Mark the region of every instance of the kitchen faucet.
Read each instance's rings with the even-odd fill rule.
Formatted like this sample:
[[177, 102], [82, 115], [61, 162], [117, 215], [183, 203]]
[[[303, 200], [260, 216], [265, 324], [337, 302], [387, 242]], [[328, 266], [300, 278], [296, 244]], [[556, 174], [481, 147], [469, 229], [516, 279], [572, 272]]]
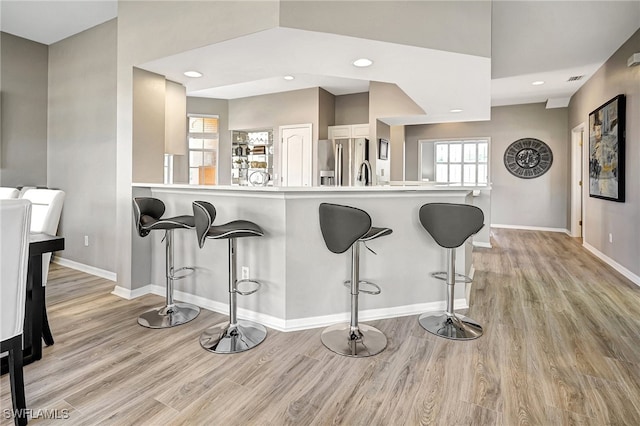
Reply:
[[[362, 183], [364, 186], [368, 186], [372, 185], [372, 173], [371, 166], [368, 160], [364, 160], [361, 164], [359, 168], [359, 172], [358, 174], [357, 181]], [[363, 167], [365, 171], [364, 176], [363, 175]]]

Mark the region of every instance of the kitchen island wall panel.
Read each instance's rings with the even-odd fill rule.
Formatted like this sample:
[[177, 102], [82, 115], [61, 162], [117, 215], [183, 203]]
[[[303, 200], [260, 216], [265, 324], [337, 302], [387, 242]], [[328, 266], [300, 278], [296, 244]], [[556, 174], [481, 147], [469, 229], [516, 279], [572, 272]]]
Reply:
[[[381, 285], [382, 292], [379, 296], [365, 295], [360, 299], [360, 317], [364, 320], [415, 314], [444, 307], [446, 288], [445, 283], [431, 278], [429, 273], [445, 269], [445, 250], [439, 247], [420, 225], [418, 215], [420, 206], [428, 202], [473, 203], [469, 189], [447, 190], [428, 190], [418, 187], [397, 190], [390, 187], [344, 188], [211, 187], [180, 185], [149, 185], [145, 188], [142, 184], [135, 191], [146, 190], [167, 204], [166, 216], [191, 214], [193, 200], [210, 201], [217, 209], [215, 225], [242, 218], [252, 221], [264, 228], [265, 236], [238, 239], [238, 279], [243, 266], [249, 267], [250, 277], [263, 282], [261, 290], [250, 296], [238, 298], [240, 317], [257, 320], [272, 328], [290, 330], [322, 326], [349, 319], [349, 292], [342, 282], [350, 277], [350, 251], [340, 255], [332, 253], [326, 248], [319, 225], [318, 206], [323, 202], [350, 205], [367, 211], [372, 218], [372, 225], [393, 228], [393, 234], [366, 243], [378, 256], [361, 247], [361, 277]], [[203, 249], [198, 248], [194, 229], [175, 232], [175, 262], [177, 266], [195, 265], [196, 273], [175, 283], [176, 299], [198, 304], [204, 308], [225, 313], [228, 309], [228, 275], [227, 240], [207, 240]], [[164, 295], [164, 247], [161, 233], [152, 233], [148, 256], [151, 267], [150, 282], [136, 284], [143, 291]], [[470, 249], [459, 249], [456, 269], [469, 272], [470, 264]], [[458, 286], [456, 293], [456, 307], [466, 306], [464, 286]], [[138, 257], [146, 254], [133, 248]]]

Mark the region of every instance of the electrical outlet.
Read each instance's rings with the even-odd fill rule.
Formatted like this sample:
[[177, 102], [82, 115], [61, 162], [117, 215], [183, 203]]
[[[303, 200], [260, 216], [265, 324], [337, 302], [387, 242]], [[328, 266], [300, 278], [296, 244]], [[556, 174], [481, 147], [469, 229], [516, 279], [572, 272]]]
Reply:
[[89, 237], [90, 236], [86, 235], [84, 237], [84, 246], [87, 247], [89, 246]]
[[241, 279], [248, 279], [249, 277], [249, 267], [245, 266], [244, 265], [241, 269]]
[[609, 243], [612, 243], [613, 241], [612, 233], [609, 233]]

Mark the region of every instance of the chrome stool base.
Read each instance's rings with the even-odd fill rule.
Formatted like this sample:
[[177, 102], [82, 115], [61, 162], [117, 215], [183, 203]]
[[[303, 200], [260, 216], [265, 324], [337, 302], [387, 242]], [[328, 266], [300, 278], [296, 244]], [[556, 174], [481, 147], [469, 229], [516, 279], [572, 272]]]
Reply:
[[232, 327], [228, 321], [217, 324], [205, 330], [200, 337], [200, 343], [203, 348], [211, 352], [223, 354], [239, 353], [253, 348], [261, 343], [265, 340], [267, 333], [266, 328], [261, 324], [245, 320], [237, 320], [236, 325]]
[[184, 324], [191, 321], [197, 317], [200, 312], [200, 308], [194, 305], [185, 303], [175, 303], [171, 306], [163, 306], [158, 308], [154, 308], [146, 312], [139, 316], [138, 321], [140, 325], [148, 328], [157, 329], [168, 328]]
[[371, 326], [363, 324], [359, 324], [357, 328], [360, 332], [356, 335], [351, 333], [351, 325], [346, 324], [337, 324], [329, 327], [324, 330], [321, 336], [321, 340], [325, 347], [334, 352], [340, 355], [359, 358], [373, 356], [383, 351], [387, 345], [387, 338], [381, 331]]
[[422, 327], [429, 332], [438, 336], [454, 340], [471, 340], [482, 336], [483, 332], [481, 325], [469, 318], [462, 315], [455, 314], [451, 315], [446, 312], [439, 312], [435, 313], [428, 313], [422, 314], [419, 318], [419, 322]]

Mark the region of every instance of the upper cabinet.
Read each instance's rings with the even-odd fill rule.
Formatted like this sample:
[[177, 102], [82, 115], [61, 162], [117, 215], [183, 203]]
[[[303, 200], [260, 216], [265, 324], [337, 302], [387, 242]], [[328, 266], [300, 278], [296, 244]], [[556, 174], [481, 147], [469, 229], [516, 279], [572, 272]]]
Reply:
[[331, 126], [328, 127], [328, 137], [333, 140], [338, 139], [363, 138], [369, 138], [369, 126], [368, 122], [363, 124]]

